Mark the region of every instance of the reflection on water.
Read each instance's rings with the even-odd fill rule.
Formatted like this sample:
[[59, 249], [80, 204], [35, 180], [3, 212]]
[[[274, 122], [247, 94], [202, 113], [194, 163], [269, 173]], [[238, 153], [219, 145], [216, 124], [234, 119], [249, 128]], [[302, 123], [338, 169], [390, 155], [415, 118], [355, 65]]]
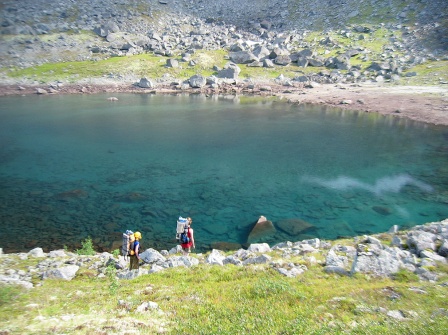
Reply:
[[411, 176], [406, 174], [400, 174], [393, 176], [387, 176], [376, 179], [374, 184], [369, 184], [360, 180], [346, 176], [340, 176], [334, 179], [326, 180], [315, 177], [304, 177], [303, 180], [323, 186], [331, 189], [343, 191], [359, 189], [368, 191], [378, 196], [388, 192], [397, 193], [401, 192], [405, 186], [414, 186], [424, 192], [431, 192], [435, 189], [430, 185], [421, 181], [417, 180]]
[[262, 214], [274, 223], [275, 233], [269, 232], [262, 240], [271, 244], [288, 240], [293, 241], [316, 237], [326, 239], [385, 231], [395, 224], [405, 227], [448, 218], [448, 144], [446, 127], [435, 127], [399, 118], [337, 110], [323, 107], [300, 106], [249, 97], [189, 95], [178, 96], [135, 94], [119, 94], [116, 102], [107, 101], [108, 95], [5, 97], [0, 107], [0, 227], [5, 252], [23, 250], [38, 246], [48, 249], [79, 247], [79, 242], [90, 235], [101, 251], [119, 248], [122, 233], [127, 229], [142, 231], [144, 248], [168, 249], [175, 246], [176, 219], [180, 215], [193, 217], [198, 250], [206, 250], [216, 245], [236, 247], [245, 244], [255, 221]]

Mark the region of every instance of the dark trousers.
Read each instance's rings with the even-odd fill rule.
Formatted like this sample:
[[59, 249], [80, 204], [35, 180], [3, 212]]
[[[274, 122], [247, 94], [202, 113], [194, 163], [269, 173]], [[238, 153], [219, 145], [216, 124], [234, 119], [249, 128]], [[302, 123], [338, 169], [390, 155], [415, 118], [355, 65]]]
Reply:
[[139, 260], [136, 255], [131, 255], [130, 258], [130, 270], [134, 270], [134, 269], [138, 270], [139, 268]]

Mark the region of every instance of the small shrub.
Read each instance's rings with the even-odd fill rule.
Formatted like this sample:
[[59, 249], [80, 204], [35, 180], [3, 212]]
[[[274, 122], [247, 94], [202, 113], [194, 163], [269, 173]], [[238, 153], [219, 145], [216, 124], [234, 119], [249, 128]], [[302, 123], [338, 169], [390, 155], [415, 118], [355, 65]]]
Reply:
[[81, 243], [82, 247], [81, 249], [77, 249], [76, 252], [79, 255], [84, 255], [91, 256], [96, 254], [96, 253], [93, 247], [93, 243], [91, 238], [89, 237], [88, 237], [83, 241]]
[[110, 294], [115, 295], [120, 285], [119, 281], [116, 275], [117, 270], [116, 269], [114, 264], [113, 262], [109, 264], [106, 269], [106, 274], [109, 280], [109, 288]]
[[120, 254], [120, 250], [118, 249], [116, 249], [112, 251], [112, 255], [115, 257], [118, 257]]

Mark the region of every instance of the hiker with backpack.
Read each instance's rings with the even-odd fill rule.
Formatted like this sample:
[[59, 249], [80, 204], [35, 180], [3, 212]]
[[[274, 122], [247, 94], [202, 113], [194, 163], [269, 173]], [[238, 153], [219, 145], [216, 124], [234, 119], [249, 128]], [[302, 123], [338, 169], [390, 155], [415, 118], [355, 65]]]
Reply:
[[135, 240], [130, 243], [129, 251], [130, 263], [130, 270], [139, 270], [139, 262], [140, 258], [139, 253], [140, 247], [140, 243], [139, 241], [141, 240], [142, 236], [140, 232], [136, 232], [133, 234]]
[[192, 221], [193, 220], [189, 217], [188, 216], [187, 221], [187, 222], [184, 227], [184, 231], [180, 236], [181, 247], [182, 247], [184, 255], [188, 255], [191, 251], [191, 247], [195, 248], [195, 244], [193, 230], [191, 227]]
[[125, 261], [127, 261], [128, 256], [129, 258], [130, 246], [131, 242], [135, 241], [134, 234], [131, 230], [127, 230], [125, 231], [127, 232], [123, 233], [122, 248], [122, 255]]

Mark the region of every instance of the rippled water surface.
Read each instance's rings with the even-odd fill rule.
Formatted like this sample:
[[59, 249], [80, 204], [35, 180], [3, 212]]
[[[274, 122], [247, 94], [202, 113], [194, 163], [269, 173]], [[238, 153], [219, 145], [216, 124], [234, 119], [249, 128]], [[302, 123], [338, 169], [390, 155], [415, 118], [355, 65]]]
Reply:
[[[204, 251], [221, 242], [245, 244], [256, 219], [262, 214], [273, 222], [275, 229], [261, 239], [271, 244], [285, 240], [294, 241], [315, 237], [326, 239], [386, 231], [395, 224], [405, 227], [448, 218], [448, 129], [375, 114], [336, 111], [323, 107], [300, 106], [251, 98], [235, 98], [195, 96], [166, 96], [139, 94], [117, 94], [118, 102], [107, 101], [109, 95], [92, 95], [1, 97], [0, 114], [0, 210], [1, 246], [6, 252], [24, 250], [39, 246], [47, 250], [79, 247], [80, 241], [90, 236], [99, 250], [111, 250], [120, 247], [122, 231], [129, 229], [142, 231], [144, 248], [168, 249], [176, 245], [174, 238], [177, 216], [192, 216], [198, 250]], [[285, 224], [304, 224], [303, 228], [290, 229]]]

